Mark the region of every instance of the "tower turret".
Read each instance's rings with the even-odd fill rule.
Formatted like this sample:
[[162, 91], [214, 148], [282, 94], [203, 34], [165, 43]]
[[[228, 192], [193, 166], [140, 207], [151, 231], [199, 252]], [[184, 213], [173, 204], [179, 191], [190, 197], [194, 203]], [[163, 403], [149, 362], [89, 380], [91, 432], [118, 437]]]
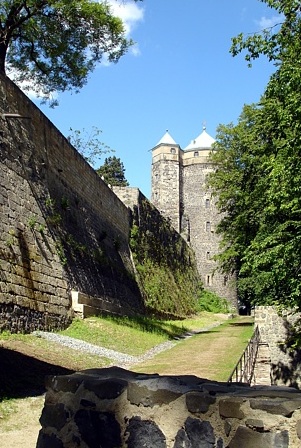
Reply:
[[167, 130], [166, 133], [152, 150], [152, 186], [151, 190], [152, 194], [151, 201], [164, 216], [170, 219], [173, 226], [180, 233], [180, 218], [181, 196], [181, 179], [182, 175], [181, 170], [181, 149], [171, 136]]
[[198, 270], [203, 281], [204, 287], [216, 293], [221, 297], [226, 298], [237, 309], [237, 298], [235, 282], [233, 278], [229, 278], [220, 272], [214, 257], [219, 251], [219, 237], [216, 233], [216, 227], [220, 219], [220, 215], [207, 184], [207, 175], [215, 169], [209, 157], [212, 150], [212, 146], [215, 141], [206, 131], [204, 126], [202, 133], [197, 137], [183, 150], [173, 139], [167, 131], [152, 151], [152, 202], [164, 216], [169, 218], [177, 231], [188, 240], [195, 253]]

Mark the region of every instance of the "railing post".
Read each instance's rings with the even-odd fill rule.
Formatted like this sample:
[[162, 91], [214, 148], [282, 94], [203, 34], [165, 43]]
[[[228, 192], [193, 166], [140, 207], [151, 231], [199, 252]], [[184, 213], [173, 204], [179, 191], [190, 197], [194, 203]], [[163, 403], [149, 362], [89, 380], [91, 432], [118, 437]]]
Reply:
[[232, 383], [235, 376], [236, 382], [240, 382], [244, 381], [250, 384], [253, 375], [255, 363], [257, 355], [259, 342], [260, 338], [259, 329], [257, 325], [250, 340], [242, 355], [237, 363], [230, 376], [227, 383]]

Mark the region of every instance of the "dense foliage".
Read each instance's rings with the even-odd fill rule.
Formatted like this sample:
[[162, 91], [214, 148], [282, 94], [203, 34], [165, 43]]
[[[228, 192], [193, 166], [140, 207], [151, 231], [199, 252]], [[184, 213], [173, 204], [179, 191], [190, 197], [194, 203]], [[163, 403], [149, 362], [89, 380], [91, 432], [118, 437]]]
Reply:
[[145, 200], [141, 200], [138, 207], [134, 209], [131, 233], [130, 244], [133, 255], [140, 287], [143, 293], [145, 304], [149, 312], [159, 316], [161, 315], [186, 316], [197, 311], [197, 301], [201, 287], [201, 283], [197, 270], [193, 252], [179, 234], [173, 229], [168, 220], [164, 219], [157, 209]]
[[96, 170], [97, 174], [102, 177], [105, 182], [113, 186], [120, 186], [124, 187], [130, 185], [126, 179], [125, 174], [125, 169], [123, 163], [120, 159], [115, 156], [105, 158], [104, 164]]
[[104, 56], [111, 62], [117, 62], [121, 56], [125, 53], [132, 42], [125, 37], [125, 31], [122, 21], [113, 15], [108, 4], [104, 1], [82, 0], [1, 0], [0, 5], [0, 71], [4, 73], [7, 68], [14, 73], [14, 80], [24, 83], [30, 82], [31, 88], [45, 98], [49, 98], [53, 92], [58, 91], [73, 90], [78, 91], [86, 82], [89, 74]]
[[245, 106], [237, 125], [219, 126], [215, 151], [212, 157], [218, 166], [216, 173], [211, 176], [210, 183], [218, 197], [218, 205], [225, 214], [218, 229], [222, 236], [223, 243], [222, 252], [219, 256], [225, 271], [237, 270], [240, 298], [244, 301], [251, 301], [258, 304], [276, 304], [301, 308], [301, 124], [301, 8], [299, 0], [264, 0], [267, 4], [281, 14], [279, 25], [258, 35], [249, 36], [245, 39], [241, 34], [233, 40], [232, 51], [234, 55], [244, 50], [248, 51], [246, 58], [249, 62], [262, 54], [267, 55], [270, 60], [275, 62], [276, 68], [258, 105]]

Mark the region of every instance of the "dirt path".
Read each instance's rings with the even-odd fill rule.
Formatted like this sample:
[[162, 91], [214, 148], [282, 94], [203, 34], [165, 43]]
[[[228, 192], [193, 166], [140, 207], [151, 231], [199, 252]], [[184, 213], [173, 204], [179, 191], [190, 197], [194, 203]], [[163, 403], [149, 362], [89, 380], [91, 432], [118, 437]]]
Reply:
[[[232, 352], [238, 360], [247, 342], [241, 340], [241, 333], [253, 324], [249, 318], [243, 318], [238, 322], [232, 325], [219, 327], [201, 333], [180, 341], [172, 348], [156, 355], [151, 359], [126, 368], [137, 372], [184, 375], [188, 374], [220, 381], [226, 380], [233, 367], [233, 361], [229, 366], [227, 353]], [[44, 402], [44, 395], [22, 399], [16, 399], [15, 404], [16, 408], [9, 420], [1, 419], [1, 407], [0, 410], [0, 448], [35, 448], [40, 427], [39, 420]], [[33, 371], [32, 359], [27, 367], [23, 346], [23, 353], [21, 353], [21, 346], [18, 345], [20, 353], [15, 352], [16, 360], [15, 370], [22, 370], [24, 377], [29, 374], [35, 375], [41, 367], [41, 360], [37, 360], [34, 365], [37, 370]], [[55, 367], [55, 360], [51, 359], [53, 364], [43, 364], [43, 374], [52, 374], [51, 370]], [[67, 373], [67, 368], [62, 368], [61, 374]], [[9, 357], [11, 361], [11, 352]]]

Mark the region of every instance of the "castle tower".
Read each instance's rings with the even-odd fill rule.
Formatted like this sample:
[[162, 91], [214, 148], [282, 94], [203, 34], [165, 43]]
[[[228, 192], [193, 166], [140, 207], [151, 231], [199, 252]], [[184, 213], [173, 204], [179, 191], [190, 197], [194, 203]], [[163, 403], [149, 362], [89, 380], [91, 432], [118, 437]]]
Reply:
[[212, 257], [219, 252], [219, 237], [215, 231], [220, 218], [215, 202], [207, 186], [206, 179], [207, 175], [215, 169], [209, 158], [214, 140], [203, 127], [202, 133], [196, 138], [183, 150], [172, 138], [168, 131], [153, 149], [152, 178], [152, 202], [160, 210], [164, 216], [169, 217], [174, 227], [189, 242], [195, 253], [199, 272], [205, 287], [226, 299], [237, 309], [237, 297], [234, 279], [230, 278], [219, 272], [217, 264]]
[[180, 218], [181, 196], [181, 176], [181, 149], [168, 132], [167, 130], [166, 133], [152, 150], [152, 176], [151, 178], [152, 186], [151, 190], [152, 194], [151, 201], [162, 214], [165, 217], [170, 219], [173, 226], [180, 233]]

